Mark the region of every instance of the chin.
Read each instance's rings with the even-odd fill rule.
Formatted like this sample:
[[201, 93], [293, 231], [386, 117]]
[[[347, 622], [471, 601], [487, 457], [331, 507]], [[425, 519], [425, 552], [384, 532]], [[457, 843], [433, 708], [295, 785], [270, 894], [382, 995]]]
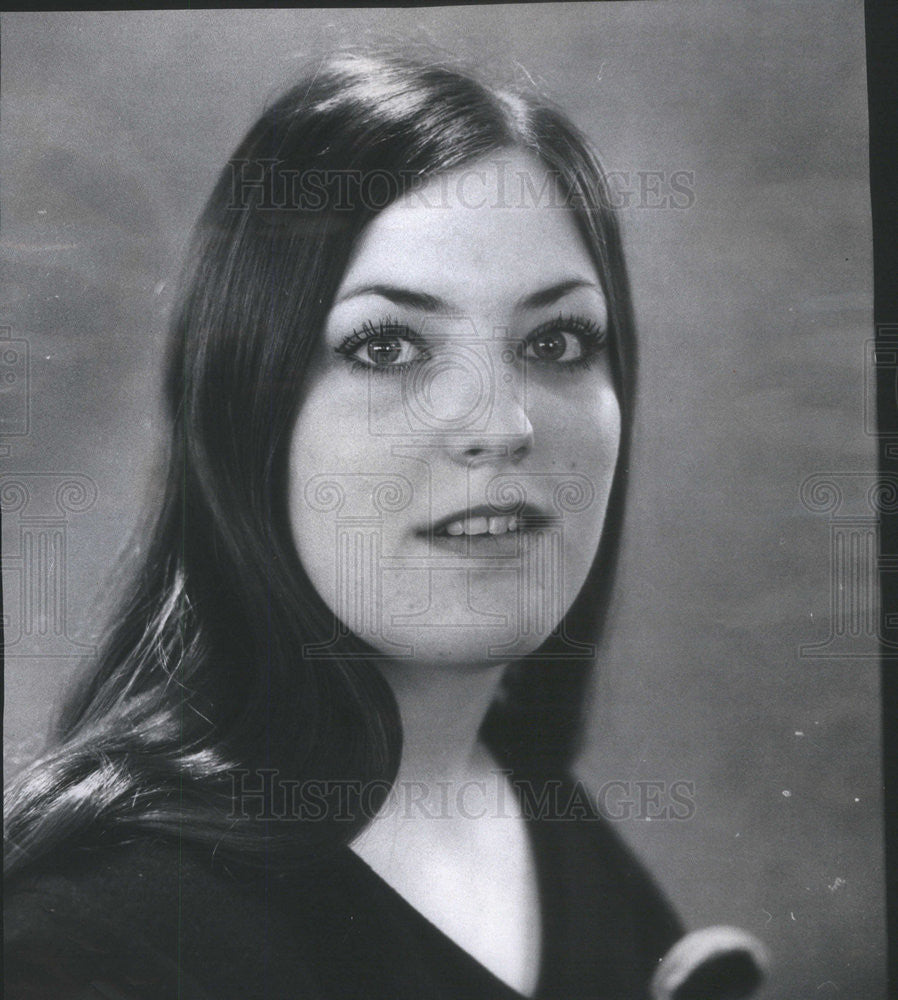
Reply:
[[534, 653], [548, 636], [522, 634], [520, 629], [510, 625], [474, 628], [468, 626], [434, 625], [426, 628], [412, 627], [387, 629], [380, 636], [365, 636], [365, 641], [379, 653], [391, 659], [406, 660], [417, 664], [466, 669], [482, 669], [497, 666]]
[[440, 571], [430, 568], [428, 572], [386, 571], [376, 592], [352, 586], [352, 601], [345, 597], [334, 614], [347, 628], [382, 657], [392, 660], [463, 667], [490, 667], [533, 654], [552, 634], [577, 593], [573, 585], [585, 576], [585, 569], [574, 579], [535, 577], [523, 580], [518, 570], [479, 569]]

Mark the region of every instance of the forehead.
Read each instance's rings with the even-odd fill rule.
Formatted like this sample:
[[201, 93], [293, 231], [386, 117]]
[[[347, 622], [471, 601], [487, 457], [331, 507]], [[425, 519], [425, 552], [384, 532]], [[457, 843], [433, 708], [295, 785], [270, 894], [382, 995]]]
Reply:
[[479, 311], [518, 300], [530, 290], [563, 280], [597, 281], [595, 266], [557, 181], [535, 155], [509, 150], [474, 161], [464, 167], [432, 177], [422, 186], [398, 200], [375, 217], [360, 237], [337, 295], [351, 294], [354, 288], [382, 284], [419, 288], [445, 300]]

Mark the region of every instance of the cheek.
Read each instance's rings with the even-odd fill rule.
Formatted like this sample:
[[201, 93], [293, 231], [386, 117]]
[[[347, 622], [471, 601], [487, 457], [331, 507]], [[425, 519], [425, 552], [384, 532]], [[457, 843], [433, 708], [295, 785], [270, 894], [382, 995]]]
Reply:
[[393, 451], [395, 437], [376, 430], [393, 424], [385, 410], [396, 406], [385, 392], [368, 392], [365, 379], [353, 375], [337, 376], [332, 374], [314, 383], [309, 389], [293, 429], [289, 451], [288, 511], [294, 544], [305, 571], [325, 602], [334, 607], [340, 578], [341, 540], [350, 521], [361, 531], [375, 522], [382, 533], [383, 508], [392, 504], [402, 508], [413, 500], [415, 491]]
[[597, 536], [601, 535], [620, 448], [621, 428], [621, 410], [615, 393], [610, 383], [602, 386], [590, 412], [592, 419], [584, 423], [584, 434], [588, 438], [583, 445], [583, 449], [590, 457], [585, 473], [591, 479], [596, 498], [593, 518]]
[[[583, 582], [597, 552], [604, 527], [609, 497], [619, 454], [621, 429], [621, 414], [616, 395], [609, 379], [598, 384], [575, 386], [568, 397], [560, 402], [558, 393], [553, 396], [554, 404], [547, 404], [541, 413], [545, 422], [541, 454], [535, 456], [540, 468], [552, 474], [554, 508], [561, 521], [563, 537], [565, 600], [568, 604]], [[535, 439], [539, 440], [539, 430], [535, 428]]]
[[289, 451], [288, 509], [293, 537], [301, 562], [314, 583], [320, 588], [330, 574], [329, 565], [333, 558], [333, 542], [331, 526], [335, 515], [346, 503], [347, 472], [370, 467], [372, 458], [363, 405], [344, 387], [332, 380], [322, 381], [310, 388], [293, 428]]
[[589, 478], [599, 496], [609, 487], [619, 450], [621, 430], [621, 411], [610, 379], [602, 379], [599, 383], [573, 384], [565, 392], [555, 388], [532, 398], [535, 450], [535, 462], [546, 471], [574, 471]]
[[611, 469], [615, 467], [620, 445], [621, 431], [621, 412], [617, 397], [609, 382], [602, 387], [595, 402], [594, 417], [589, 429], [596, 451], [603, 458], [603, 464], [610, 463]]
[[316, 382], [309, 390], [293, 429], [290, 451], [291, 510], [295, 507], [293, 499], [299, 500], [303, 493], [328, 477], [342, 482], [347, 476], [377, 476], [390, 466], [390, 436], [382, 431], [396, 423], [385, 410], [395, 408], [395, 402], [386, 400], [387, 394], [367, 391], [365, 379], [354, 375], [331, 376]]

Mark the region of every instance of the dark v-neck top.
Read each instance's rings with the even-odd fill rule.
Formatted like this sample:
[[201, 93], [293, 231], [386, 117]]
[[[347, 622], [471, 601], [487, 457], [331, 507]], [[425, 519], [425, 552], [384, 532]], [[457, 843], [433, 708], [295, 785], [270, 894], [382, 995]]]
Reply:
[[[208, 850], [146, 836], [120, 847], [70, 853], [9, 884], [5, 902], [5, 983], [7, 1000], [264, 1000], [521, 1000], [521, 996], [440, 931], [348, 848], [341, 848], [296, 872], [239, 874], [212, 863]], [[572, 795], [574, 784], [554, 782], [548, 806], [527, 819], [538, 877], [542, 923], [541, 969], [535, 996], [541, 1000], [644, 1000], [657, 963], [682, 932], [669, 906], [608, 821], [584, 810], [585, 794]]]

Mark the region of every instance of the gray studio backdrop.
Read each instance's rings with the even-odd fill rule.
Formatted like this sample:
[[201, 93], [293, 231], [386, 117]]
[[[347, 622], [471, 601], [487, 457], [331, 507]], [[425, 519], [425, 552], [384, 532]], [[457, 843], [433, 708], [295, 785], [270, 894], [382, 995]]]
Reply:
[[0, 465], [4, 521], [7, 769], [11, 773], [38, 750], [59, 690], [99, 633], [106, 577], [116, 558], [137, 545], [130, 533], [158, 489], [159, 369], [174, 275], [191, 225], [221, 165], [259, 109], [307, 58], [347, 43], [410, 40], [457, 53], [502, 79], [533, 78], [596, 140], [620, 194], [642, 346], [641, 397], [628, 521], [617, 597], [602, 654], [590, 741], [580, 769], [592, 788], [653, 798], [651, 782], [691, 782], [693, 806], [687, 819], [664, 818], [665, 793], [621, 813], [620, 829], [651, 866], [690, 924], [734, 923], [768, 941], [777, 962], [764, 998], [883, 997], [884, 937], [875, 592], [871, 589], [875, 462], [870, 413], [871, 261], [862, 4], [813, 2], [579, 4], [398, 10], [10, 14], [2, 18], [2, 239], [7, 268], [0, 322], [4, 435]]

